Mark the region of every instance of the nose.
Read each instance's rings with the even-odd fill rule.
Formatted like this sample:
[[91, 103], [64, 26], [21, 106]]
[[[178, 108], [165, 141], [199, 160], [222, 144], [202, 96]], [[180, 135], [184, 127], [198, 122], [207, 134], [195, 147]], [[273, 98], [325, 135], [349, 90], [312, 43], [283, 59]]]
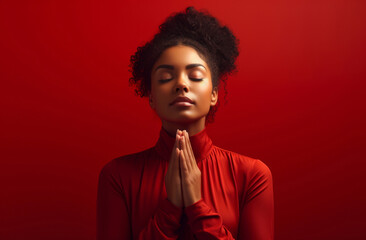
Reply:
[[177, 77], [177, 82], [175, 87], [175, 91], [178, 92], [180, 91], [187, 92], [189, 91], [189, 87], [186, 77], [185, 78], [184, 74], [180, 74], [178, 78]]

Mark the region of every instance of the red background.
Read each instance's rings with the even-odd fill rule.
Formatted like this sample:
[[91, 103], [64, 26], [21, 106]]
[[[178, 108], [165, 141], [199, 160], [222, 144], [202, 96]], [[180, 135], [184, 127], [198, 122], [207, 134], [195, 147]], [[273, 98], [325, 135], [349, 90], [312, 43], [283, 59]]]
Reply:
[[1, 151], [0, 184], [1, 189], [0, 220], [0, 239], [95, 239], [97, 177], [102, 166], [113, 158], [145, 149], [155, 144], [161, 124], [150, 109], [146, 100], [135, 96], [132, 88], [128, 86], [128, 67], [130, 55], [156, 32], [160, 23], [172, 12], [179, 11], [191, 4], [199, 8], [204, 8], [230, 27], [240, 40], [240, 56], [238, 60], [238, 73], [228, 80], [228, 104], [221, 104], [215, 123], [208, 126], [208, 131], [215, 145], [252, 157], [262, 159], [272, 170], [274, 182], [275, 212], [275, 237], [282, 240], [303, 239], [365, 239], [366, 196], [364, 175], [365, 157], [361, 148], [365, 134], [365, 48], [366, 36], [365, 1], [314, 0], [246, 1], [81, 1], [9, 1], [0, 2]]

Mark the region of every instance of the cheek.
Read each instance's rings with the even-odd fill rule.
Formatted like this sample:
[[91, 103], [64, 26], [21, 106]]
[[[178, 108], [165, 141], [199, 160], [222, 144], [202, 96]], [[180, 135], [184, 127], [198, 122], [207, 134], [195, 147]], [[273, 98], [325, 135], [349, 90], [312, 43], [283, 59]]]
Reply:
[[211, 91], [208, 91], [211, 89], [204, 88], [206, 89], [201, 89], [201, 91], [199, 92], [197, 92], [198, 100], [197, 107], [199, 110], [200, 111], [208, 112], [210, 108], [211, 98]]
[[167, 95], [167, 90], [161, 87], [156, 87], [152, 88], [153, 99], [155, 102], [156, 107], [160, 109], [160, 108], [164, 107], [169, 99]]
[[205, 106], [208, 102], [209, 104], [211, 100], [211, 96], [212, 88], [211, 84], [206, 84], [208, 85], [202, 86], [202, 87], [199, 92], [200, 93], [198, 93], [203, 104], [204, 102]]

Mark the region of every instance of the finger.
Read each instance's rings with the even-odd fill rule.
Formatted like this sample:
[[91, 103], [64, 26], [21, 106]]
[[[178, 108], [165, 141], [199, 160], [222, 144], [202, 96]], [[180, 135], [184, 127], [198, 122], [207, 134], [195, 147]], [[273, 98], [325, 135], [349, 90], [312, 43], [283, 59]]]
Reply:
[[183, 136], [178, 136], [179, 140], [179, 144], [178, 142], [180, 150], [183, 150], [184, 149], [183, 142]]
[[188, 172], [189, 171], [192, 169], [192, 166], [189, 154], [188, 153], [187, 139], [184, 135], [182, 138], [183, 152], [184, 157], [186, 164]]
[[186, 131], [188, 145], [189, 151], [191, 155], [191, 158], [192, 156], [194, 160], [194, 154], [191, 144], [189, 137], [188, 131], [187, 133]]
[[191, 145], [189, 138], [188, 132], [186, 130], [185, 134], [186, 138], [186, 147], [189, 158], [189, 163], [192, 169], [195, 166], [196, 162], [195, 158]]
[[195, 163], [195, 159], [194, 154], [192, 149], [191, 144], [189, 137], [189, 135], [187, 131], [185, 131], [187, 151], [189, 156], [193, 163], [194, 161]]
[[183, 135], [183, 132], [181, 130], [177, 129], [178, 135], [181, 136]]
[[175, 146], [174, 144], [175, 155], [173, 159], [174, 163], [173, 165], [174, 169], [180, 170], [179, 169], [179, 149], [180, 149], [179, 145], [180, 139], [180, 137], [177, 133], [176, 137]]
[[173, 167], [173, 170], [175, 174], [179, 174], [179, 148], [175, 148], [175, 151], [176, 155], [175, 153], [174, 163], [172, 167]]
[[182, 171], [181, 171], [182, 173], [182, 177], [185, 177], [186, 176], [188, 171], [186, 163], [186, 160], [183, 154], [183, 151], [181, 150], [179, 150], [179, 158], [180, 166]]

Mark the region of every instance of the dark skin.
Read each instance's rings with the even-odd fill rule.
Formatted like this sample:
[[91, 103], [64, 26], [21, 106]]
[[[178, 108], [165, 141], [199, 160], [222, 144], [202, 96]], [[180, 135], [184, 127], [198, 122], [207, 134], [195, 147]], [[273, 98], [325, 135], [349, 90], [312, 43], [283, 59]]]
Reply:
[[165, 184], [168, 198], [172, 203], [178, 207], [189, 206], [201, 199], [201, 172], [197, 165], [189, 139], [188, 133], [185, 131], [177, 130], [176, 137], [176, 141], [172, 153], [167, 173], [165, 177]]
[[[195, 49], [182, 45], [178, 45], [166, 49], [161, 55], [152, 68], [151, 81], [150, 105], [161, 119], [163, 128], [176, 138], [168, 168], [165, 178], [165, 185], [168, 199], [177, 207], [186, 207], [195, 203], [201, 199], [201, 172], [197, 165], [195, 157], [190, 143], [189, 136], [197, 134], [205, 128], [205, 119], [211, 107], [217, 103], [218, 97], [218, 90], [212, 86], [211, 73], [207, 64], [200, 56]], [[170, 104], [178, 96], [184, 96], [189, 98], [194, 102], [191, 104]]]

